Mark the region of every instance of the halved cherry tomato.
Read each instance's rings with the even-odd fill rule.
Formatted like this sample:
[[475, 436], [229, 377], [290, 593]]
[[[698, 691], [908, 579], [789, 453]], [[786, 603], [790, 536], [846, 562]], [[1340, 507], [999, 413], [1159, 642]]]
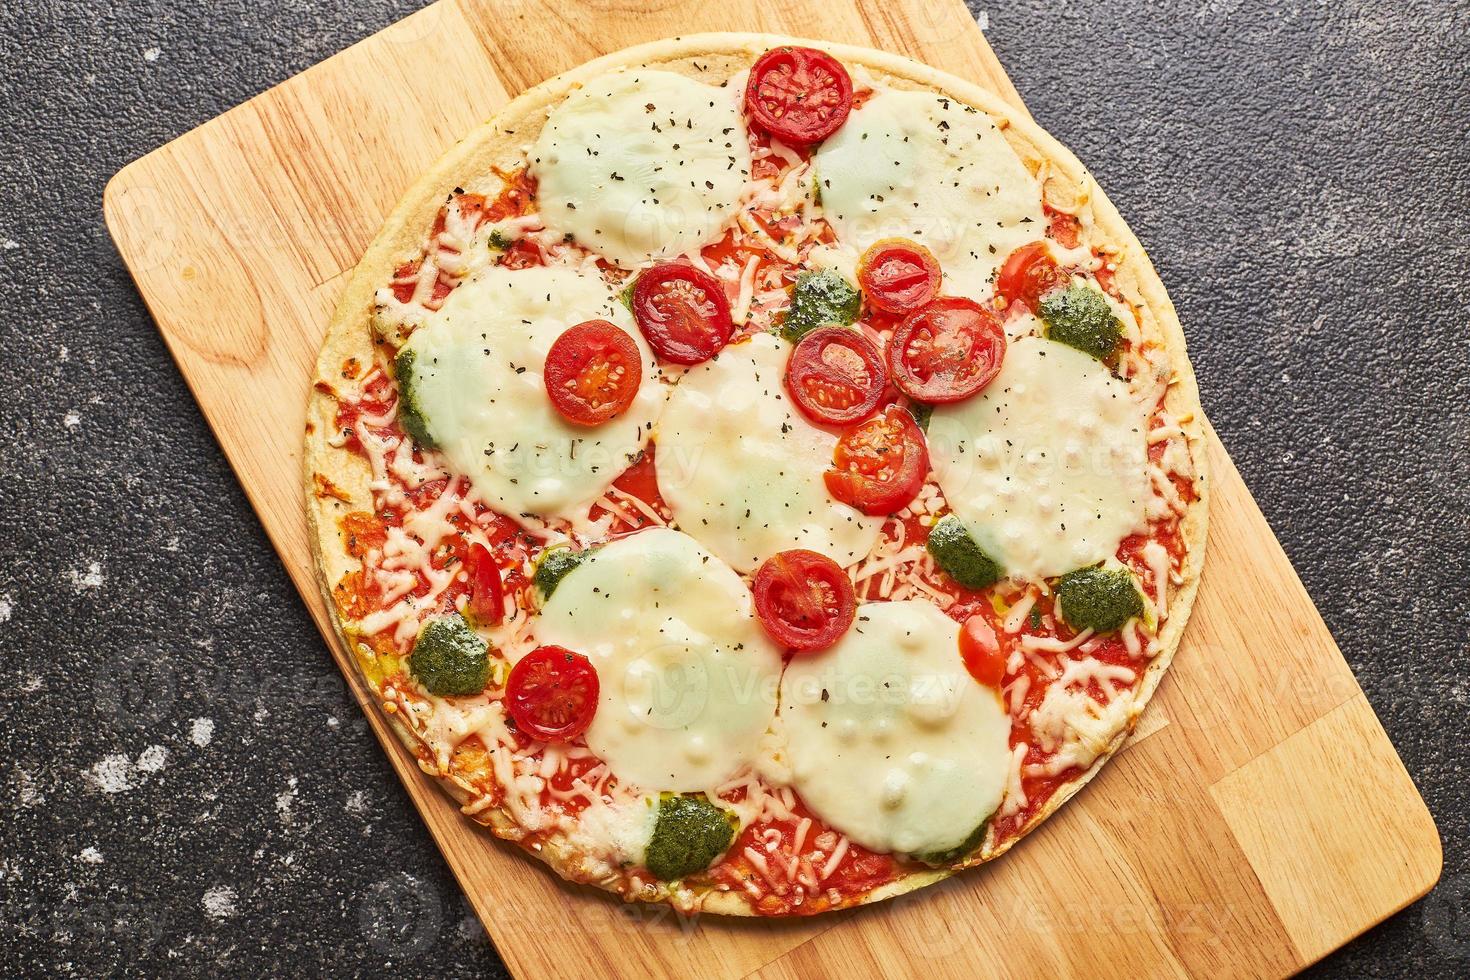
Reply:
[[469, 618], [478, 623], [494, 626], [502, 624], [504, 617], [504, 598], [501, 572], [488, 549], [483, 544], [475, 543], [470, 548], [465, 559], [465, 567], [468, 577], [469, 593], [465, 611]]
[[746, 91], [746, 106], [752, 119], [773, 135], [786, 142], [797, 145], [809, 145], [823, 140], [840, 128], [851, 110], [853, 94], [850, 76], [840, 62], [821, 51], [804, 47], [778, 47], [768, 51], [752, 66]]
[[845, 633], [854, 620], [856, 604], [854, 589], [848, 576], [834, 560], [813, 551], [797, 549], [778, 553], [762, 564], [755, 576], [753, 590], [758, 619], [771, 638], [784, 647], [797, 652], [811, 652], [829, 647]]
[[888, 515], [902, 509], [915, 497], [922, 486], [929, 467], [928, 455], [923, 435], [909, 413], [896, 406], [890, 406], [884, 412], [848, 431], [839, 439], [834, 454], [834, 467], [823, 474], [830, 495], [868, 515]]
[[723, 287], [714, 277], [685, 263], [671, 263], [651, 268], [639, 275], [633, 289], [632, 306], [637, 325], [660, 358], [679, 364], [694, 365], [709, 359], [727, 343], [733, 331], [729, 302]]
[[907, 317], [895, 331], [886, 351], [889, 369], [893, 382], [908, 396], [921, 402], [940, 403], [955, 402], [974, 395], [986, 386], [1000, 370], [1006, 347], [1005, 329], [994, 313], [969, 299], [958, 297], [940, 297]]
[[958, 645], [962, 659], [967, 669], [978, 683], [1000, 690], [1004, 676], [1006, 659], [1003, 655], [993, 626], [983, 614], [977, 613], [965, 621], [959, 634]]
[[538, 741], [553, 742], [568, 741], [583, 733], [590, 725], [597, 708], [600, 691], [599, 679], [595, 668], [585, 656], [558, 646], [540, 646], [516, 663], [508, 677], [504, 701], [509, 714], [520, 731]]
[[1007, 305], [1018, 302], [1034, 314], [1038, 311], [1040, 298], [1055, 289], [1066, 285], [1069, 277], [1059, 267], [1045, 242], [1037, 241], [1019, 248], [1012, 252], [1002, 267], [996, 279], [995, 294], [1006, 301]]
[[882, 311], [902, 315], [922, 307], [938, 295], [941, 282], [941, 269], [938, 261], [928, 249], [907, 239], [890, 238], [878, 241], [867, 249], [859, 260], [857, 271], [858, 283], [871, 305]]
[[818, 328], [805, 335], [797, 344], [787, 363], [786, 384], [798, 409], [818, 423], [841, 425], [857, 422], [872, 414], [881, 400], [887, 380], [882, 358], [876, 346], [857, 330], [845, 327], [830, 326]]
[[606, 422], [626, 410], [636, 395], [641, 383], [643, 364], [637, 345], [629, 334], [606, 320], [589, 320], [569, 328], [554, 341], [546, 357], [544, 380], [551, 403], [566, 420], [576, 425], [593, 426]]

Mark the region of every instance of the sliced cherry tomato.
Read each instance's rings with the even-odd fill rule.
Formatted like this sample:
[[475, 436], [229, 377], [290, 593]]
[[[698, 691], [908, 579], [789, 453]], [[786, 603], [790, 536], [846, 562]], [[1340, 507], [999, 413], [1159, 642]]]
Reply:
[[967, 669], [978, 683], [1000, 690], [1004, 676], [1005, 660], [994, 627], [984, 615], [977, 613], [965, 621], [960, 632], [958, 642], [960, 654]]
[[787, 649], [800, 652], [817, 651], [831, 646], [847, 631], [855, 618], [856, 600], [851, 580], [835, 561], [817, 552], [798, 549], [778, 553], [762, 564], [756, 574], [753, 585], [756, 610], [761, 624], [772, 639]]
[[922, 433], [909, 413], [895, 406], [890, 406], [884, 412], [848, 431], [839, 439], [834, 454], [834, 467], [823, 474], [829, 492], [836, 499], [870, 515], [888, 515], [902, 509], [915, 497], [922, 486], [929, 467], [927, 450]]
[[504, 601], [501, 571], [487, 548], [483, 544], [475, 543], [470, 548], [465, 559], [465, 565], [469, 586], [469, 594], [465, 612], [474, 622], [493, 626], [502, 624], [504, 617]]
[[778, 47], [764, 53], [751, 70], [746, 91], [746, 106], [752, 119], [773, 135], [786, 142], [797, 145], [809, 145], [825, 139], [842, 126], [852, 108], [853, 92], [850, 76], [840, 62], [821, 51], [804, 47]]
[[595, 668], [585, 656], [558, 646], [540, 646], [516, 663], [508, 676], [504, 701], [508, 712], [520, 731], [538, 741], [553, 742], [568, 741], [583, 733], [590, 725], [597, 708], [600, 691], [599, 679]]
[[994, 313], [969, 299], [958, 297], [941, 297], [906, 317], [895, 331], [887, 350], [888, 367], [894, 383], [908, 396], [921, 402], [940, 403], [955, 402], [974, 395], [986, 386], [1000, 370], [1006, 347], [1005, 329]]
[[876, 346], [857, 330], [845, 327], [830, 326], [816, 329], [805, 335], [792, 351], [787, 367], [786, 384], [798, 409], [818, 423], [841, 425], [857, 422], [872, 414], [881, 400], [887, 380], [882, 358]]
[[890, 238], [878, 241], [864, 252], [858, 264], [857, 275], [860, 286], [872, 306], [885, 312], [902, 315], [922, 307], [938, 295], [941, 282], [941, 270], [937, 259], [928, 249], [907, 239]]
[[1055, 289], [1066, 285], [1069, 277], [1059, 267], [1045, 242], [1038, 241], [1019, 248], [1012, 252], [1002, 267], [996, 279], [995, 293], [1009, 305], [1018, 302], [1034, 314], [1038, 311], [1040, 298]]
[[679, 364], [692, 365], [706, 361], [726, 345], [734, 329], [729, 304], [723, 286], [714, 277], [685, 263], [671, 263], [651, 268], [638, 276], [633, 290], [632, 307], [638, 326], [660, 358]]
[[567, 329], [553, 343], [546, 357], [544, 380], [551, 403], [567, 421], [584, 426], [599, 425], [622, 413], [634, 399], [642, 379], [642, 359], [636, 343], [628, 333], [606, 320], [589, 320]]

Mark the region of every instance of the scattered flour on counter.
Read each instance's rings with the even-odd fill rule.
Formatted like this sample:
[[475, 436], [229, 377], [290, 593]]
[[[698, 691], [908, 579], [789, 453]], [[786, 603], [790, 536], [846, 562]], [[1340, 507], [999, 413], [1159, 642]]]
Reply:
[[140, 754], [136, 764], [139, 772], [155, 773], [163, 769], [167, 762], [169, 752], [163, 745], [155, 745], [147, 748]]
[[123, 753], [110, 754], [94, 764], [86, 774], [86, 778], [104, 793], [113, 794], [128, 791], [135, 787], [132, 780], [133, 768], [130, 759]]
[[162, 54], [161, 48], [153, 47], [143, 51], [143, 58], [149, 62], [157, 62]]
[[289, 825], [293, 822], [293, 807], [297, 792], [298, 777], [290, 776], [287, 781], [287, 789], [276, 796], [275, 804], [282, 823]]
[[84, 773], [85, 778], [96, 788], [105, 793], [112, 794], [130, 791], [138, 785], [135, 780], [150, 774], [158, 773], [166, 766], [169, 753], [163, 745], [155, 745], [142, 750], [135, 763], [122, 753], [109, 754], [100, 760]]
[[457, 926], [457, 931], [464, 941], [477, 944], [487, 941], [488, 937], [483, 926], [475, 916], [471, 914], [461, 918]]
[[234, 889], [224, 885], [214, 885], [207, 889], [202, 896], [201, 904], [206, 914], [212, 919], [220, 920], [234, 917], [237, 913], [235, 902], [237, 897]]
[[104, 858], [102, 854], [96, 847], [88, 846], [81, 851], [77, 856], [78, 860], [88, 864], [98, 865], [104, 863]]
[[366, 795], [363, 790], [354, 790], [348, 797], [345, 804], [346, 810], [353, 815], [365, 815], [368, 811], [368, 807]]
[[92, 560], [84, 572], [73, 568], [68, 573], [68, 577], [74, 589], [78, 591], [86, 589], [99, 589], [104, 585], [105, 577], [99, 562]]
[[0, 623], [8, 622], [12, 617], [14, 610], [14, 601], [9, 594], [0, 595]]
[[80, 425], [82, 420], [80, 415], [76, 410], [72, 410], [65, 413], [63, 420], [64, 426], [69, 430], [76, 430]]
[[191, 724], [190, 737], [193, 744], [201, 748], [206, 747], [211, 743], [215, 725], [213, 719], [201, 717], [192, 720]]
[[33, 777], [25, 770], [16, 767], [14, 779], [17, 789], [17, 799], [22, 807], [29, 808], [45, 803], [45, 797], [40, 791]]

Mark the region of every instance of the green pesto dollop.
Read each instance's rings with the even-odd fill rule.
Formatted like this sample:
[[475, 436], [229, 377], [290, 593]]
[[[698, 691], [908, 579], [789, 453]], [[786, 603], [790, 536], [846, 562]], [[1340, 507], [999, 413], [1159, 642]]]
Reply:
[[792, 304], [786, 312], [780, 328], [781, 337], [793, 343], [812, 330], [827, 324], [850, 325], [857, 319], [861, 304], [861, 292], [840, 274], [832, 270], [822, 270], [799, 273], [793, 288]]
[[565, 576], [585, 561], [592, 552], [588, 551], [578, 552], [566, 545], [559, 545], [546, 549], [536, 561], [533, 576], [533, 583], [539, 594], [543, 603], [549, 599]]
[[508, 237], [498, 228], [492, 230], [488, 237], [488, 244], [491, 249], [495, 251], [505, 251], [514, 241]]
[[484, 690], [489, 678], [488, 644], [473, 631], [461, 615], [455, 613], [428, 621], [421, 628], [409, 658], [410, 671], [432, 695], [443, 696], [477, 694]]
[[1056, 587], [1060, 613], [1065, 622], [1075, 630], [1092, 629], [1099, 634], [1116, 630], [1131, 618], [1143, 615], [1143, 599], [1135, 578], [1130, 571], [1120, 566], [1099, 565], [1076, 570], [1061, 576]]
[[1001, 577], [1002, 570], [999, 564], [982, 550], [957, 515], [949, 514], [939, 520], [931, 530], [926, 547], [938, 566], [959, 584], [969, 589], [980, 589], [992, 584]]
[[676, 880], [706, 869], [729, 847], [734, 838], [735, 826], [730, 815], [714, 804], [704, 795], [681, 795], [665, 794], [661, 799], [653, 833], [646, 851], [646, 867], [658, 880], [669, 881]]
[[415, 350], [404, 348], [398, 354], [395, 360], [395, 371], [398, 382], [400, 397], [398, 414], [401, 425], [407, 434], [422, 447], [432, 449], [438, 446], [429, 431], [426, 418], [417, 402], [417, 380], [414, 373], [416, 358]]
[[987, 817], [961, 844], [945, 850], [914, 855], [916, 860], [932, 866], [949, 866], [969, 856], [981, 846], [985, 838], [991, 818]]
[[1105, 359], [1113, 354], [1121, 337], [1122, 326], [1101, 292], [1087, 285], [1076, 284], [1041, 297], [1038, 313], [1045, 324], [1047, 338], [1069, 345], [1099, 359]]

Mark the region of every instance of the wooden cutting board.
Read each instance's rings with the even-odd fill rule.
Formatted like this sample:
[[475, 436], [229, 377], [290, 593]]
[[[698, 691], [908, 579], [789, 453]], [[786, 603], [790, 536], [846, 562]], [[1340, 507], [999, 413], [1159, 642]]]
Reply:
[[567, 884], [463, 819], [386, 729], [332, 635], [313, 576], [299, 477], [308, 374], [332, 310], [355, 262], [398, 197], [443, 150], [521, 90], [598, 55], [642, 41], [705, 30], [760, 30], [822, 37], [899, 52], [978, 82], [1020, 106], [1019, 97], [960, 0], [763, 0], [758, 4], [604, 0], [443, 0], [136, 161], [111, 180], [104, 199], [108, 227], [184, 376], [409, 793], [509, 967], [520, 977], [894, 975], [1286, 975], [1322, 956], [1428, 891], [1442, 867], [1438, 831], [1372, 710], [1222, 445], [1210, 436], [1213, 509], [1204, 584], [1179, 656], [1131, 742], [1091, 786], [1005, 859], [895, 902], [809, 921], [683, 921]]

